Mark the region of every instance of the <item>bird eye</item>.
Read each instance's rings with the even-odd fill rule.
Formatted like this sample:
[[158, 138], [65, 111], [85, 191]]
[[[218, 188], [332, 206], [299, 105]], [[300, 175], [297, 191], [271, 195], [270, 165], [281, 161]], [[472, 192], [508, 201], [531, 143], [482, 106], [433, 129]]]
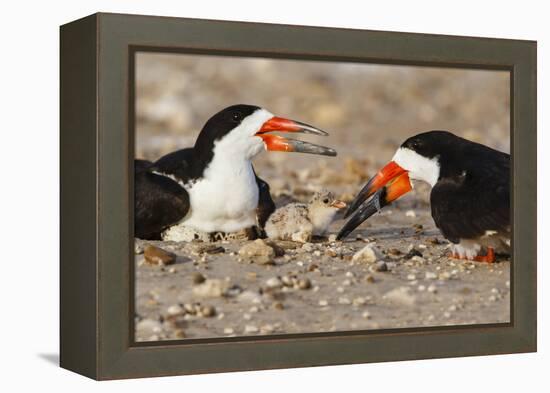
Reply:
[[418, 149], [420, 146], [421, 145], [419, 141], [418, 140], [414, 140], [412, 141], [411, 141], [410, 145], [412, 149]]
[[232, 115], [232, 119], [235, 121], [240, 121], [242, 120], [242, 116], [241, 113], [238, 112], [234, 112]]
[[327, 198], [326, 197], [323, 201], [324, 204], [328, 204], [329, 203], [329, 199]]

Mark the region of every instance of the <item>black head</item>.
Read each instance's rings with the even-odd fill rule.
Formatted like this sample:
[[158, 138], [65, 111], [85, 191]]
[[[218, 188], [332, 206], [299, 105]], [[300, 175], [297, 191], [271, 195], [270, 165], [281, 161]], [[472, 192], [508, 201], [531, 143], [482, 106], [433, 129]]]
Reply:
[[241, 124], [243, 120], [257, 111], [261, 110], [261, 108], [257, 106], [244, 104], [236, 104], [228, 107], [220, 111], [211, 117], [205, 124], [196, 141], [195, 148], [200, 148], [211, 147], [215, 141], [222, 139], [226, 135]]
[[434, 130], [418, 134], [407, 139], [401, 146], [401, 148], [405, 148], [411, 150], [424, 157], [431, 159], [445, 153], [457, 143], [463, 139], [447, 131]]
[[268, 133], [273, 132], [296, 133], [309, 133], [319, 135], [327, 135], [327, 133], [307, 124], [275, 116], [265, 109], [252, 105], [239, 104], [228, 107], [212, 116], [205, 124], [195, 143], [195, 150], [201, 160], [210, 160], [217, 151], [230, 160], [241, 159], [249, 160], [264, 150], [274, 151], [297, 152], [335, 156], [336, 152], [332, 149]]

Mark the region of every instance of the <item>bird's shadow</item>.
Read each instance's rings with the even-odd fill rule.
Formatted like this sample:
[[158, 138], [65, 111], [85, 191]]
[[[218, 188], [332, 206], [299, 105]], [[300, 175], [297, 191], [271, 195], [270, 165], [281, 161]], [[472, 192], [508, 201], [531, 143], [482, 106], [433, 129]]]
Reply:
[[[419, 232], [415, 231], [415, 229], [408, 226], [400, 227], [372, 228], [363, 228], [357, 229], [353, 232], [364, 237], [374, 237], [381, 240], [390, 240], [407, 238], [415, 236], [427, 237], [431, 237], [440, 235], [439, 230], [435, 229], [429, 229], [423, 230]], [[348, 241], [355, 241], [354, 236], [350, 235]]]
[[60, 358], [59, 354], [55, 353], [40, 353], [42, 354], [38, 354], [38, 357], [51, 364], [57, 366], [59, 366]]

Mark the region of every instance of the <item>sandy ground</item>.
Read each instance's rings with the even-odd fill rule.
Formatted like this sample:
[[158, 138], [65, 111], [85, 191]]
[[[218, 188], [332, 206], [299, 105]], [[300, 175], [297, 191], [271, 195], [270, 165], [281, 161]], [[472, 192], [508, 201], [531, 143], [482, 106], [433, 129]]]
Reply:
[[[238, 251], [249, 242], [239, 241], [209, 244], [136, 241], [136, 337], [137, 341], [271, 334], [508, 322], [510, 317], [510, 259], [502, 255], [496, 264], [477, 263], [446, 258], [448, 244], [435, 227], [429, 211], [429, 188], [417, 183], [412, 192], [364, 223], [344, 242], [332, 242], [327, 239], [304, 245], [288, 242], [273, 244], [278, 254], [267, 265], [262, 257], [245, 259]], [[203, 123], [211, 114], [227, 105], [239, 102], [260, 104], [276, 114], [313, 124], [330, 132], [327, 138], [303, 137], [299, 138], [337, 148], [339, 155], [334, 158], [278, 153], [263, 153], [254, 162], [258, 174], [269, 182], [277, 205], [281, 206], [291, 201], [305, 201], [319, 188], [328, 188], [340, 198], [349, 202], [371, 175], [389, 160], [402, 140], [418, 132], [431, 129], [445, 129], [504, 151], [509, 151], [508, 75], [501, 72], [450, 70], [408, 67], [337, 65], [322, 63], [273, 62], [266, 60], [233, 60], [152, 54], [138, 56], [137, 79], [137, 157], [155, 159], [170, 151], [191, 145]], [[147, 263], [142, 252], [150, 243], [176, 255], [175, 263], [161, 267]], [[362, 260], [352, 257], [365, 246], [370, 246], [377, 258]], [[329, 233], [336, 233], [344, 222], [338, 216]]]
[[[143, 262], [143, 256], [136, 256], [137, 272], [137, 303], [138, 309], [137, 340], [151, 340], [260, 334], [313, 332], [505, 322], [509, 322], [509, 260], [493, 264], [459, 261], [441, 257], [446, 251], [446, 244], [433, 245], [433, 239], [442, 240], [430, 224], [420, 233], [411, 225], [398, 224], [410, 220], [399, 210], [390, 215], [396, 223], [378, 230], [366, 230], [359, 232], [368, 237], [369, 244], [385, 252], [379, 260], [384, 262], [366, 263], [351, 260], [353, 253], [366, 245], [364, 240], [341, 243], [319, 243], [303, 248], [285, 250], [285, 256], [275, 258], [274, 265], [262, 265], [235, 255], [242, 243], [236, 242], [219, 244], [225, 251], [221, 254], [202, 253], [191, 245], [175, 244], [161, 244], [165, 249], [172, 250], [178, 255], [176, 264], [164, 267], [151, 266]], [[201, 295], [192, 289], [206, 285], [193, 283], [197, 273], [213, 282], [219, 279], [227, 286], [226, 293], [218, 295], [216, 289]], [[215, 308], [214, 316], [209, 317], [180, 311], [197, 303]], [[294, 277], [311, 282], [311, 289], [301, 289], [283, 285], [286, 279]], [[423, 256], [406, 258], [412, 244]], [[383, 214], [372, 220], [373, 224], [388, 217]], [[421, 222], [429, 222], [429, 217], [423, 212]], [[338, 257], [330, 256], [334, 251]]]

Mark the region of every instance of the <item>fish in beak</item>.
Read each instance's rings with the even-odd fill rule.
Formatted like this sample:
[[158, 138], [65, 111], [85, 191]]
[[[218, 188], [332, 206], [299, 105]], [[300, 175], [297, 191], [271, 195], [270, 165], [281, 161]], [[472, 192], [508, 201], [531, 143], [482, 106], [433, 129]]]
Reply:
[[[353, 214], [349, 221], [343, 226], [336, 239], [342, 239], [347, 236], [364, 221], [384, 207], [410, 191], [412, 187], [407, 171], [392, 160], [374, 176], [367, 183], [354, 199], [351, 204], [345, 215], [346, 218]], [[373, 197], [366, 203], [363, 203], [371, 196]]]
[[266, 133], [273, 132], [298, 133], [305, 133], [326, 136], [329, 134], [308, 124], [279, 117], [274, 117], [264, 123], [260, 129], [255, 135], [262, 138], [267, 151], [273, 151], [296, 152], [330, 156], [336, 156], [337, 152], [334, 149], [302, 141]]

